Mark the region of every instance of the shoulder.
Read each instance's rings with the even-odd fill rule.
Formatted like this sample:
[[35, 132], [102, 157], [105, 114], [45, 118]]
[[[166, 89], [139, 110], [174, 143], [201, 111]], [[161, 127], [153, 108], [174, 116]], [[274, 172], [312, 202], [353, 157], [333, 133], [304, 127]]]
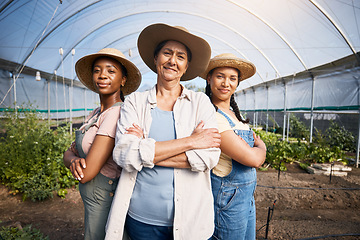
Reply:
[[188, 97], [190, 101], [203, 102], [211, 104], [209, 97], [203, 92], [196, 92], [192, 90], [186, 89], [184, 86], [183, 93], [184, 95]]
[[122, 104], [120, 105], [113, 106], [103, 112], [100, 116], [98, 121], [100, 124], [106, 119], [110, 120], [108, 121], [113, 121], [118, 119], [120, 115], [120, 111]]

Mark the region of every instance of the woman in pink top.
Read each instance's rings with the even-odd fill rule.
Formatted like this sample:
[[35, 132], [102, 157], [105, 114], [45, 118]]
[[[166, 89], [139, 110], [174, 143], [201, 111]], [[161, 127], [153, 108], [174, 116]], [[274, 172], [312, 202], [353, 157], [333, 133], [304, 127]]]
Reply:
[[120, 115], [120, 105], [124, 100], [124, 96], [136, 90], [140, 84], [141, 80], [141, 76], [139, 71], [118, 49], [106, 48], [99, 51], [98, 53], [85, 56], [78, 60], [75, 66], [77, 76], [84, 85], [91, 90], [99, 94], [100, 102], [100, 107], [96, 108], [88, 117], [84, 124], [76, 133], [76, 140], [64, 154], [63, 160], [66, 167], [70, 169], [74, 177], [80, 181], [79, 190], [84, 204], [85, 216], [85, 239], [104, 239], [105, 235], [105, 226], [115, 190], [116, 189], [121, 170], [113, 160], [112, 155], [115, 140], [116, 125]]

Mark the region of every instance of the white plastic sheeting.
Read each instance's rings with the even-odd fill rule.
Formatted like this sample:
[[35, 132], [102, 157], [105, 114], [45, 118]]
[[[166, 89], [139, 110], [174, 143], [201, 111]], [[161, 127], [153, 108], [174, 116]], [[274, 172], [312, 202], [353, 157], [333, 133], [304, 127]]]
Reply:
[[[148, 25], [157, 22], [185, 26], [189, 31], [206, 39], [212, 47], [212, 56], [226, 52], [231, 52], [254, 63], [258, 70], [256, 75], [240, 84], [240, 90], [257, 84], [312, 68], [358, 52], [360, 47], [359, 25], [360, 21], [360, 1], [352, 0], [247, 0], [175, 0], [171, 1], [161, 0], [146, 1], [142, 0], [127, 1], [121, 0], [65, 0], [61, 1], [35, 0], [7, 0], [0, 3], [0, 28], [2, 32], [0, 39], [0, 58], [21, 64], [50, 73], [56, 70], [61, 74], [61, 57], [59, 53], [60, 46], [64, 51], [64, 76], [71, 79], [74, 75], [71, 50], [76, 49], [74, 61], [86, 54], [93, 53], [104, 47], [115, 47], [125, 53], [138, 66], [145, 77], [143, 85], [147, 80], [146, 74], [150, 71], [140, 59], [136, 46], [137, 38], [141, 30]], [[196, 84], [204, 84], [202, 80], [196, 79]]]

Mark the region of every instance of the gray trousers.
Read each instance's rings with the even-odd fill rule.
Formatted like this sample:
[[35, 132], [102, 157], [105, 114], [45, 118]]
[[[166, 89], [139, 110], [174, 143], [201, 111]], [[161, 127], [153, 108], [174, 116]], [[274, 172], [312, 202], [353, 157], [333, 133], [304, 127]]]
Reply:
[[79, 183], [79, 189], [84, 205], [85, 216], [84, 223], [85, 227], [84, 240], [100, 240], [105, 238], [105, 227], [115, 191], [118, 183], [118, 179], [108, 178], [100, 173], [90, 181], [84, 184]]

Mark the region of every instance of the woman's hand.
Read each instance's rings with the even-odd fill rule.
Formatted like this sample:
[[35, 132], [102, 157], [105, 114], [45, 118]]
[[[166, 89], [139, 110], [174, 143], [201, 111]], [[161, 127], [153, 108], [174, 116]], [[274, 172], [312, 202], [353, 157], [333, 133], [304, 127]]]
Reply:
[[266, 147], [265, 143], [261, 140], [260, 136], [256, 135], [254, 131], [253, 133], [254, 141], [254, 147], [256, 147], [264, 149], [266, 152]]
[[86, 162], [84, 158], [76, 157], [72, 159], [70, 163], [70, 167], [69, 168], [72, 173], [72, 174], [74, 177], [76, 179], [80, 181], [83, 177], [84, 179], [83, 169], [87, 168], [86, 167]]
[[198, 149], [215, 148], [219, 148], [220, 146], [221, 140], [221, 136], [218, 130], [219, 129], [213, 128], [203, 129], [204, 125], [205, 124], [202, 120], [194, 130], [190, 137], [193, 139], [193, 149]]
[[137, 124], [133, 123], [133, 127], [130, 127], [126, 129], [128, 131], [124, 134], [131, 134], [136, 136], [142, 139], [143, 137], [144, 139], [144, 135], [142, 130]]

